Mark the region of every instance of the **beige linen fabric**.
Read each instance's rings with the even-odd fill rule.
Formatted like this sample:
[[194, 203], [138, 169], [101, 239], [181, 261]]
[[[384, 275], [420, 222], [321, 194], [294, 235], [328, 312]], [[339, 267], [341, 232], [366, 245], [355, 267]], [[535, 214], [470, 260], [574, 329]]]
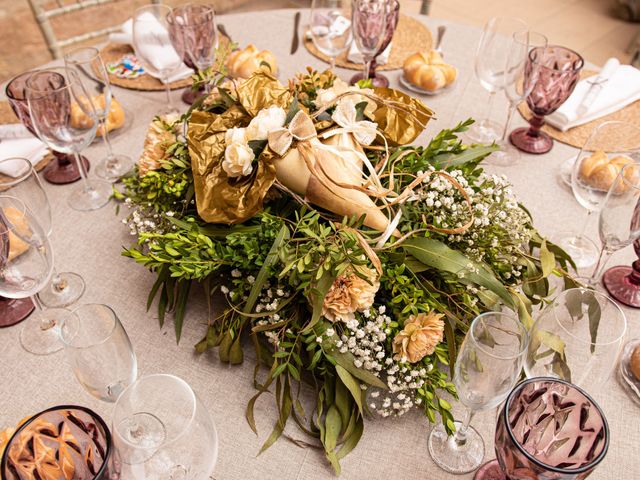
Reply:
[[[138, 356], [140, 375], [162, 372], [175, 374], [189, 382], [214, 417], [220, 437], [220, 452], [214, 478], [221, 480], [275, 479], [284, 480], [332, 478], [332, 472], [321, 451], [301, 448], [283, 439], [257, 458], [256, 454], [271, 430], [276, 413], [271, 396], [263, 396], [255, 407], [259, 437], [254, 436], [244, 418], [246, 402], [255, 393], [252, 386], [253, 364], [248, 344], [246, 364], [235, 367], [220, 364], [214, 352], [197, 357], [192, 346], [203, 336], [206, 310], [199, 287], [193, 289], [180, 346], [176, 342], [171, 320], [160, 331], [155, 310], [145, 312], [146, 298], [155, 276], [121, 255], [122, 248], [135, 241], [121, 221], [126, 208], [117, 217], [113, 203], [96, 212], [81, 213], [68, 208], [66, 201], [72, 186], [46, 185], [54, 215], [53, 242], [58, 270], [78, 271], [87, 281], [87, 291], [81, 302], [103, 302], [114, 308], [130, 336]], [[112, 405], [99, 402], [84, 392], [69, 370], [62, 352], [46, 358], [29, 355], [20, 348], [18, 334], [23, 325], [0, 330], [0, 427], [14, 425], [20, 418], [57, 404], [81, 404], [97, 410], [110, 423]], [[427, 451], [428, 421], [416, 411], [399, 419], [376, 419], [366, 422], [365, 433], [358, 447], [342, 461], [344, 479], [388, 480], [472, 478], [473, 474], [458, 477], [441, 471], [433, 464]], [[576, 154], [576, 149], [557, 143], [551, 153], [541, 156], [524, 155], [519, 166], [487, 168], [491, 171], [508, 175], [520, 200], [529, 208], [541, 233], [553, 237], [562, 230], [579, 231], [587, 215], [578, 204], [569, 189], [558, 182], [557, 173], [562, 162]], [[420, 16], [433, 31], [439, 23], [449, 26], [444, 43], [445, 59], [460, 70], [456, 87], [438, 96], [423, 99], [438, 115], [417, 143], [425, 143], [431, 135], [470, 116], [482, 119], [488, 96], [473, 76], [473, 56], [480, 33], [479, 29]], [[607, 458], [590, 478], [628, 480], [640, 478], [640, 408], [627, 397], [614, 376], [598, 397], [607, 415], [611, 429], [611, 446]], [[279, 61], [282, 82], [309, 65], [320, 70], [327, 66], [300, 47], [295, 56], [289, 56], [294, 10], [277, 11], [223, 16], [219, 18], [235, 41], [273, 50]], [[136, 115], [131, 130], [113, 139], [115, 150], [137, 157], [142, 149], [145, 131], [153, 116], [164, 107], [164, 93], [129, 91], [114, 87], [115, 94], [126, 110]], [[494, 458], [493, 443], [496, 410], [480, 413], [473, 422], [485, 438], [487, 460]], [[629, 337], [640, 337], [640, 312], [625, 308], [629, 323]], [[504, 121], [508, 104], [499, 93], [492, 117]], [[634, 256], [631, 247], [613, 256], [610, 265], [630, 263]], [[90, 159], [99, 159], [106, 151], [99, 141], [85, 152]], [[597, 239], [596, 219], [591, 217], [587, 234]], [[399, 71], [384, 72], [397, 88]], [[338, 70], [338, 74], [347, 81], [354, 71]], [[302, 438], [293, 425], [287, 430], [291, 435]], [[303, 11], [302, 26], [307, 22], [308, 12]], [[518, 116], [513, 125], [525, 124]], [[180, 92], [172, 92], [177, 103]]]

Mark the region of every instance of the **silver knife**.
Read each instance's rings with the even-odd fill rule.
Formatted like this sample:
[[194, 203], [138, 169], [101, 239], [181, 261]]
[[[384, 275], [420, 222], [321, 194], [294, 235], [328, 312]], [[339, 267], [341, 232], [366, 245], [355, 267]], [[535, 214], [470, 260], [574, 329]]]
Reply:
[[299, 46], [299, 33], [298, 33], [301, 14], [298, 10], [294, 17], [294, 29], [290, 54], [295, 54]]
[[595, 78], [586, 81], [591, 84], [581, 101], [577, 109], [578, 116], [584, 115], [599, 96], [604, 86], [609, 79], [615, 72], [620, 65], [620, 62], [614, 58], [610, 58], [605, 64]]

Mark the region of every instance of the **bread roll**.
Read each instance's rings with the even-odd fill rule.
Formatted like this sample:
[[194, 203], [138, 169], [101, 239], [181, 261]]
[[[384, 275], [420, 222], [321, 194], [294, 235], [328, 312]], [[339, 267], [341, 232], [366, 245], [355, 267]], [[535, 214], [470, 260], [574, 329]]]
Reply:
[[[226, 63], [229, 73], [232, 77], [244, 79], [248, 78], [259, 69], [266, 69], [275, 75], [277, 72], [277, 63], [274, 54], [268, 50], [259, 51], [254, 45], [250, 44], [245, 49], [234, 51], [228, 57]], [[270, 68], [266, 67], [263, 63], [269, 64]]]
[[[588, 185], [598, 190], [604, 191], [608, 191], [616, 180], [616, 178], [626, 164], [634, 163], [633, 159], [623, 155], [611, 158], [602, 150], [597, 150], [590, 156], [582, 160], [579, 172], [580, 178]], [[633, 181], [638, 172], [633, 169], [626, 169], [625, 176], [628, 180]], [[626, 189], [625, 185], [621, 184], [617, 193], [623, 193]]]
[[408, 57], [405, 61], [403, 66], [404, 74], [406, 80], [422, 89], [430, 91], [435, 91], [449, 85], [455, 81], [457, 74], [456, 68], [444, 62], [441, 56], [438, 52], [432, 50], [428, 52], [418, 52]]
[[[112, 97], [111, 100], [109, 114], [106, 121], [106, 127], [108, 132], [123, 126], [125, 119], [125, 113], [118, 101]], [[85, 114], [82, 108], [76, 102], [71, 106], [71, 125], [75, 128], [90, 128], [93, 124], [93, 120]], [[102, 94], [92, 98], [92, 102], [95, 108], [100, 109], [104, 109], [105, 103], [105, 96]], [[96, 130], [96, 135], [100, 136], [104, 135], [103, 127], [101, 126]]]

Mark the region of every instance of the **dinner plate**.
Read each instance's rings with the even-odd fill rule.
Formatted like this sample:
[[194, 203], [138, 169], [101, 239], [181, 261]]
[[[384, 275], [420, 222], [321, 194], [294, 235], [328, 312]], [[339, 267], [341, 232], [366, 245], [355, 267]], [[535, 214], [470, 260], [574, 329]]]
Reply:
[[[423, 89], [411, 83], [405, 78], [404, 73], [401, 73], [399, 77], [400, 84], [405, 88], [410, 91], [414, 93], [431, 96], [439, 94], [445, 91], [451, 90], [456, 85], [456, 81], [444, 87], [437, 90], [431, 91]], [[456, 79], [457, 77], [457, 68], [456, 70]]]
[[560, 167], [560, 171], [559, 175], [563, 183], [572, 189], [572, 179], [571, 181], [572, 172], [575, 161], [575, 156], [572, 156], [563, 162]]

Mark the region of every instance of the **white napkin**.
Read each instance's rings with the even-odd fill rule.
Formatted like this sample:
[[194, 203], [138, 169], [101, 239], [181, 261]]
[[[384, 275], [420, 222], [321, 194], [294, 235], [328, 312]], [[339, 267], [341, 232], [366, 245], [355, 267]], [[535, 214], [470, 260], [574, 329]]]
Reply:
[[[363, 63], [363, 57], [358, 48], [354, 40], [351, 44], [348, 55], [348, 60], [353, 63]], [[390, 53], [392, 46], [392, 41], [387, 47], [376, 59], [377, 65], [382, 65], [387, 64]]]
[[[18, 157], [28, 159], [32, 165], [36, 164], [47, 154], [48, 150], [47, 146], [37, 138], [30, 134], [29, 137], [17, 138], [6, 138], [0, 135], [0, 160]], [[0, 173], [16, 178], [25, 173], [24, 168], [20, 168], [25, 164], [17, 162], [4, 162], [0, 163]]]
[[588, 78], [580, 81], [571, 95], [558, 110], [545, 118], [546, 122], [563, 131], [617, 111], [640, 99], [640, 70], [628, 65], [620, 65], [612, 74], [607, 81], [603, 83], [599, 93], [583, 114], [579, 114], [579, 110], [586, 95], [592, 85]]
[[[151, 13], [145, 13], [140, 16], [148, 21], [149, 29], [145, 34], [145, 42], [139, 45], [138, 48], [142, 49], [144, 56], [152, 62], [154, 68], [160, 70], [169, 65], [175, 65], [177, 58], [177, 54], [170, 41], [168, 33], [164, 28]], [[119, 32], [114, 32], [109, 35], [109, 41], [116, 43], [124, 43], [133, 45], [133, 19], [130, 19], [123, 23]], [[195, 71], [182, 63], [178, 70], [167, 79], [169, 83], [191, 76]], [[145, 70], [146, 73], [160, 79], [159, 77], [150, 71]]]
[[33, 134], [22, 124], [4, 124], [0, 126], [0, 141], [10, 139], [29, 138], [33, 138]]

